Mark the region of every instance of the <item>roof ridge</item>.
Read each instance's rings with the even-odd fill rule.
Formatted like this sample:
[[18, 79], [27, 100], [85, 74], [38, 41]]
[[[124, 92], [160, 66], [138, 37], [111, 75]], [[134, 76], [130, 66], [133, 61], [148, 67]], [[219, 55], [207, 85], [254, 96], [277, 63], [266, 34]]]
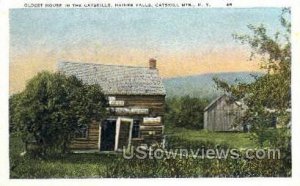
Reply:
[[[148, 69], [149, 67], [138, 66], [126, 65], [120, 65], [116, 64], [118, 65], [112, 64], [102, 64], [98, 63], [86, 62], [77, 62], [63, 61], [59, 61], [58, 64], [65, 63], [77, 64], [90, 65], [104, 66], [108, 66], [121, 67], [136, 68], [144, 68]], [[155, 68], [154, 70], [156, 70]]]

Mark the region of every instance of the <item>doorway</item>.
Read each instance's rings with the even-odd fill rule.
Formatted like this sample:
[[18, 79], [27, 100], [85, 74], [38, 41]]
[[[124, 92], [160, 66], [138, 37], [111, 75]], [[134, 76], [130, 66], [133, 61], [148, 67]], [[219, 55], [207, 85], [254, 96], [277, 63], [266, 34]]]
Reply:
[[101, 128], [101, 140], [100, 151], [114, 151], [115, 147], [115, 141], [116, 129], [116, 125], [117, 121], [115, 120], [106, 120], [102, 123]]

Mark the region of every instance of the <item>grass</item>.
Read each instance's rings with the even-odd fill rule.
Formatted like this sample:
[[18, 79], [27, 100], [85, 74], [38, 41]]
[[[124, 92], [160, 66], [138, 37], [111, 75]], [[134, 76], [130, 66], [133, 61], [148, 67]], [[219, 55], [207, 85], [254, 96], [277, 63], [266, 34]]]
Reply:
[[64, 156], [56, 156], [48, 157], [44, 159], [31, 157], [26, 155], [21, 157], [20, 155], [24, 150], [23, 145], [20, 139], [16, 136], [12, 135], [10, 138], [10, 177], [13, 178], [62, 178], [60, 177], [69, 178], [74, 178], [79, 177], [83, 178], [88, 177], [103, 177], [107, 176], [105, 168], [106, 168], [107, 162], [111, 162], [112, 158], [114, 160], [116, 155], [106, 154], [68, 154]]
[[[286, 176], [290, 175], [289, 168], [285, 169], [285, 165], [283, 161], [263, 159], [261, 160], [256, 159], [252, 160], [242, 159], [195, 159], [189, 158], [163, 159], [159, 160], [155, 159], [134, 159], [128, 160], [123, 158], [121, 154], [78, 154], [54, 155], [41, 158], [34, 157], [27, 154], [24, 156], [19, 156], [24, 150], [23, 145], [19, 137], [12, 135], [10, 137], [10, 178], [85, 178], [122, 177], [137, 177], [141, 178], [150, 177], [229, 177]], [[167, 134], [183, 138], [179, 145], [191, 145], [198, 146], [202, 142], [206, 140], [218, 143], [227, 142], [236, 147], [253, 147], [254, 145], [248, 139], [248, 134], [242, 133], [213, 133], [202, 131], [175, 128], [166, 130]], [[211, 143], [205, 143], [205, 145], [211, 145]]]
[[[99, 154], [95, 153], [91, 154], [68, 154], [63, 156], [59, 155], [45, 158], [44, 159], [27, 156], [19, 156], [24, 151], [24, 147], [19, 137], [12, 135], [10, 139], [10, 178], [81, 178], [104, 177], [179, 177], [183, 176], [190, 177], [197, 177], [205, 175], [200, 168], [202, 166], [206, 166], [203, 161], [194, 161], [190, 167], [184, 167], [182, 164], [175, 161], [166, 163], [164, 162], [159, 162], [149, 161], [138, 164], [135, 162], [125, 161], [120, 154]], [[187, 141], [196, 142], [200, 140], [218, 143], [222, 143], [226, 142], [235, 147], [253, 147], [254, 145], [248, 138], [248, 134], [244, 133], [217, 133], [177, 128], [176, 128], [166, 130], [167, 135], [171, 135], [176, 137], [180, 137]], [[135, 164], [137, 171], [133, 170], [129, 172], [125, 170], [120, 169], [120, 167], [131, 167]], [[149, 172], [149, 166], [153, 167], [157, 167], [158, 172]], [[193, 169], [186, 174], [186, 169]], [[182, 141], [183, 145], [186, 141]], [[187, 163], [183, 164], [188, 166]]]
[[146, 159], [142, 160], [127, 160], [123, 159], [121, 154], [72, 154], [51, 156], [42, 159], [26, 155], [24, 156], [19, 156], [24, 150], [23, 145], [19, 137], [11, 134], [10, 141], [10, 177], [13, 178], [90, 178], [113, 177], [198, 177], [207, 176], [202, 167], [208, 166], [206, 162], [201, 160], [195, 160], [187, 159], [179, 160], [175, 159], [165, 160]]
[[182, 128], [166, 128], [165, 134], [169, 136], [180, 137], [181, 139], [193, 142], [200, 141], [207, 141], [218, 144], [227, 144], [232, 147], [237, 148], [254, 148], [258, 146], [249, 138], [250, 134], [249, 133], [237, 132], [211, 132], [203, 130], [194, 130]]
[[[43, 158], [43, 159], [26, 155], [21, 157], [20, 155], [24, 150], [22, 143], [19, 137], [11, 135], [10, 140], [10, 178], [91, 178], [114, 177], [198, 177], [202, 175], [201, 173], [199, 164], [190, 163], [190, 160], [184, 160], [180, 161], [174, 160], [165, 161], [152, 159], [146, 159], [140, 160], [136, 159], [128, 160], [124, 159], [121, 154], [100, 154], [96, 153], [86, 154], [77, 154], [73, 153], [64, 155], [56, 155]], [[191, 171], [185, 171], [187, 170], [193, 170]]]

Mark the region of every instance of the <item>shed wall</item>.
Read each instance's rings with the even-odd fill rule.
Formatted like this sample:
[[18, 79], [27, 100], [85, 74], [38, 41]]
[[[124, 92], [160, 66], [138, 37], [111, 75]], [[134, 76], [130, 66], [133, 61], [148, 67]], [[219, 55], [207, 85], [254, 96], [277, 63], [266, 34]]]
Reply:
[[234, 102], [228, 99], [228, 97], [224, 96], [208, 109], [205, 111], [204, 116], [204, 128], [209, 130], [212, 131], [230, 131], [233, 129], [233, 125], [235, 121], [235, 119], [241, 117], [242, 113], [243, 112], [241, 107], [239, 106]]

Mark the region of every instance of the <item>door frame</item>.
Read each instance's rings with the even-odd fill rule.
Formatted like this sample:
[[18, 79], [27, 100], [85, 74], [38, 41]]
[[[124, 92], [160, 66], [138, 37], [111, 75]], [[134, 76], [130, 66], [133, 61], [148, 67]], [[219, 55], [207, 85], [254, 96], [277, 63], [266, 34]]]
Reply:
[[118, 148], [119, 137], [120, 129], [121, 121], [131, 122], [130, 123], [129, 135], [128, 142], [128, 148], [130, 147], [131, 143], [132, 135], [133, 119], [134, 118], [124, 117], [118, 117], [116, 124], [116, 129], [115, 142], [115, 146], [114, 150], [116, 151], [119, 150], [123, 150]]

